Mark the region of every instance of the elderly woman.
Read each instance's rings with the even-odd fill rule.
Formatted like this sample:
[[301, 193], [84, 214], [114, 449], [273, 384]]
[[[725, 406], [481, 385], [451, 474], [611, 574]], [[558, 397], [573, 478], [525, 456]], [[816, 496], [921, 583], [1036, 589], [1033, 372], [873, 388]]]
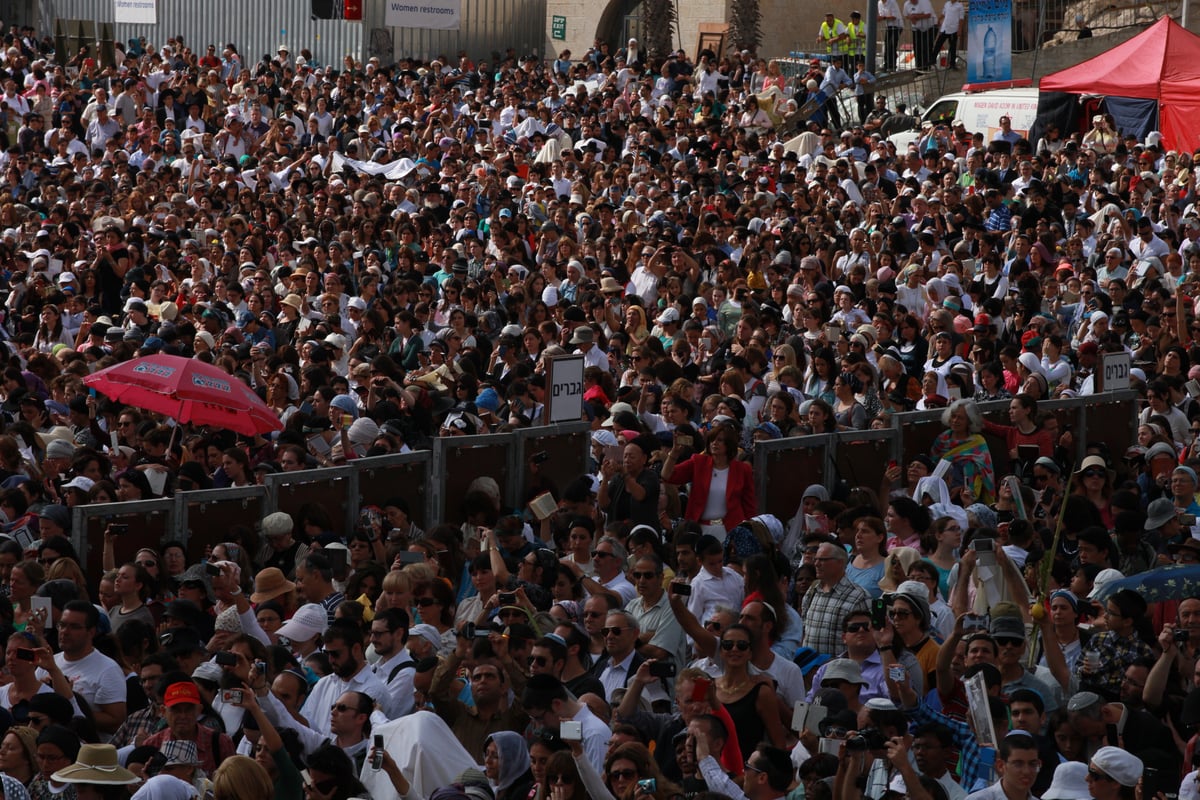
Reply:
[[977, 405], [971, 400], [958, 400], [948, 406], [942, 414], [942, 422], [948, 428], [936, 438], [931, 449], [931, 455], [936, 459], [944, 458], [950, 460], [954, 470], [962, 475], [962, 491], [968, 491], [974, 499], [986, 504], [995, 501], [995, 477], [989, 448], [982, 434], [983, 421]]

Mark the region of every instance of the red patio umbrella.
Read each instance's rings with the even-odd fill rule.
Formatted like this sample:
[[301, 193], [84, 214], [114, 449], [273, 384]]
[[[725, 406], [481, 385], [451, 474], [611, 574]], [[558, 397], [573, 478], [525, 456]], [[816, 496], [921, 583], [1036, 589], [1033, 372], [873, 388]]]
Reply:
[[249, 435], [279, 430], [283, 426], [278, 417], [246, 384], [213, 366], [198, 360], [163, 354], [158, 354], [132, 360], [104, 369], [85, 378], [85, 384], [115, 401], [169, 416], [181, 423], [220, 427]]

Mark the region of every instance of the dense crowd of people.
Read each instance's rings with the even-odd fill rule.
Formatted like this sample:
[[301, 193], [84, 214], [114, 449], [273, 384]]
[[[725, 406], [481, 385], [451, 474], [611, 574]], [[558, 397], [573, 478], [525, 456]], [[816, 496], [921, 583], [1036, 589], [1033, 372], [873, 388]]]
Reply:
[[[1189, 577], [1199, 561], [1199, 219], [1191, 154], [1122, 135], [1102, 114], [1087, 133], [1051, 130], [1033, 142], [1004, 118], [995, 135], [931, 123], [899, 150], [885, 135], [918, 123], [880, 94], [862, 105], [861, 125], [825, 128], [824, 108], [787, 142], [776, 131], [804, 94], [842, 85], [843, 67], [820, 62], [794, 86], [752, 53], [650, 56], [636, 42], [545, 60], [510, 52], [383, 64], [281, 46], [273, 57], [247, 61], [234, 44], [130, 41], [111, 65], [12, 28], [0, 48], [0, 262], [4, 299], [0, 455], [0, 630], [6, 639], [0, 685], [0, 779], [6, 800], [353, 798], [750, 798], [972, 800], [1196, 798], [1195, 748], [1200, 722], [1200, 588]], [[351, 532], [316, 503], [231, 528], [199, 561], [176, 539], [133, 552], [115, 525], [102, 538], [103, 575], [86, 575], [71, 540], [72, 507], [255, 484], [265, 476], [429, 447], [433, 437], [506, 432], [543, 424], [548, 360], [582, 353], [592, 458], [586, 475], [535, 475], [531, 507], [505, 508], [494, 476], [480, 475], [461, 499], [462, 525], [417, 518], [401, 497], [368, 498]], [[791, 518], [762, 514], [749, 458], [761, 440], [891, 426], [904, 411], [941, 408], [945, 427], [927, 454], [887, 467], [882, 485], [798, 485]], [[281, 431], [251, 436], [182, 424], [88, 391], [82, 379], [106, 366], [163, 354], [199, 359], [248, 384], [279, 417]], [[1043, 400], [1091, 394], [1101, 354], [1128, 352], [1141, 409], [1134, 447], [1114, 453], [1105, 432], [1063, 430]], [[1154, 593], [1128, 583], [1174, 563], [1180, 570]], [[982, 419], [984, 401], [1009, 401], [1009, 426]]]

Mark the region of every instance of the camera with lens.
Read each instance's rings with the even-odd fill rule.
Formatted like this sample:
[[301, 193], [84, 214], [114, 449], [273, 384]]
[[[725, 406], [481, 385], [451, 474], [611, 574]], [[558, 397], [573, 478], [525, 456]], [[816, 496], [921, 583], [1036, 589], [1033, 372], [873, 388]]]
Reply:
[[1175, 629], [1173, 633], [1173, 640], [1175, 644], [1187, 644], [1190, 640], [1190, 631], [1187, 629]]
[[870, 751], [883, 749], [886, 745], [886, 738], [880, 730], [875, 728], [865, 728], [860, 730], [853, 736], [846, 738], [846, 751]]

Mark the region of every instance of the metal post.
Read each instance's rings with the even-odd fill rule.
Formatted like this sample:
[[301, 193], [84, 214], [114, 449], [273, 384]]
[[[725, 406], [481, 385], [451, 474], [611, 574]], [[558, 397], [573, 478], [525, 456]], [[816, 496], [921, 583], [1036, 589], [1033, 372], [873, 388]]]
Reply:
[[877, 75], [876, 67], [878, 19], [877, 14], [877, 4], [868, 0], [866, 12], [866, 43], [867, 47], [866, 58], [866, 70], [872, 74]]

